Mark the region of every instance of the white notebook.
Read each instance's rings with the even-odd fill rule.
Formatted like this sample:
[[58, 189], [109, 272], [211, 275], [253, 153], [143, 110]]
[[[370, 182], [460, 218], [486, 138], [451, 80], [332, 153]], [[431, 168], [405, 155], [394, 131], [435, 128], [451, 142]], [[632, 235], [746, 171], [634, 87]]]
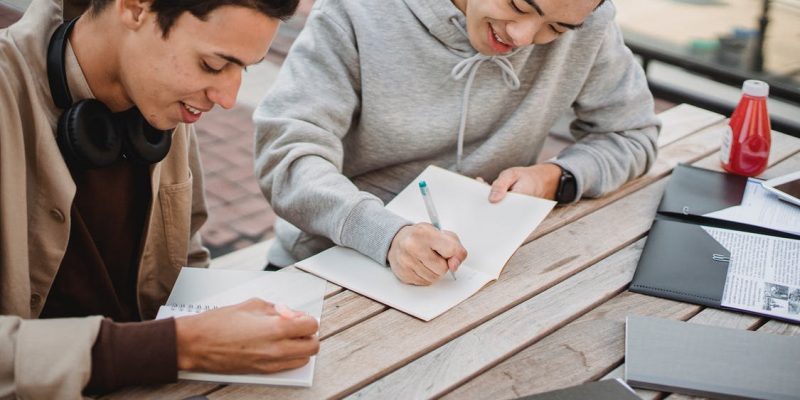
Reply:
[[[156, 319], [190, 315], [220, 307], [236, 304], [252, 298], [259, 298], [277, 304], [285, 304], [294, 310], [301, 311], [320, 321], [325, 290], [325, 281], [307, 273], [292, 269], [275, 272], [210, 269], [185, 267], [181, 271], [166, 304], [160, 308]], [[227, 383], [244, 383], [308, 387], [312, 385], [315, 360], [312, 356], [310, 362], [301, 368], [270, 374], [220, 374], [180, 371], [178, 376], [180, 379]]]
[[499, 203], [492, 204], [488, 201], [490, 186], [467, 177], [430, 165], [385, 207], [412, 222], [430, 222], [418, 184], [422, 180], [426, 181], [438, 212], [442, 229], [455, 232], [468, 252], [468, 257], [456, 272], [457, 280], [453, 280], [449, 273], [430, 286], [414, 286], [401, 283], [389, 268], [351, 249], [338, 246], [296, 263], [298, 267], [360, 294], [426, 321], [433, 319], [468, 298], [489, 282], [497, 279], [509, 258], [556, 205], [553, 201], [512, 193]]

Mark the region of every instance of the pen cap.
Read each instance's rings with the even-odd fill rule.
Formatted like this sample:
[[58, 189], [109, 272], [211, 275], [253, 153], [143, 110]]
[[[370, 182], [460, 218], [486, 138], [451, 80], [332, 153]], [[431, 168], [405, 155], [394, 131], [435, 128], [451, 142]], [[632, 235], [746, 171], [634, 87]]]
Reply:
[[419, 181], [419, 187], [423, 194], [427, 194], [427, 190], [428, 190], [426, 181], [422, 180], [424, 181]]

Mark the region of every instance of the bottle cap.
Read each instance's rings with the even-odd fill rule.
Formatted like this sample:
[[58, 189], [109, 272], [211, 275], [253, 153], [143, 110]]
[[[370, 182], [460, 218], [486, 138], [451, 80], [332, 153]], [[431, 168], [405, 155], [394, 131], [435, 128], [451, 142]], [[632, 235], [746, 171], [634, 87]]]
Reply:
[[769, 93], [769, 85], [763, 81], [755, 80], [746, 80], [743, 84], [742, 88], [743, 94], [756, 97], [767, 97]]

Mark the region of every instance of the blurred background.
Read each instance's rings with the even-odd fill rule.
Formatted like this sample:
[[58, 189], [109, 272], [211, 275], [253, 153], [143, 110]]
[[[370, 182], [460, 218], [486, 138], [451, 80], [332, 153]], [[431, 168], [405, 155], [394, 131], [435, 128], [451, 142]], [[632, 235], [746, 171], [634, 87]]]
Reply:
[[[626, 42], [645, 68], [650, 86], [656, 98], [656, 111], [662, 111], [680, 103], [689, 103], [726, 115], [730, 114], [738, 101], [742, 82], [747, 79], [760, 79], [769, 83], [771, 88], [769, 106], [774, 129], [800, 137], [800, 0], [613, 0], [617, 8], [617, 20], [623, 31]], [[285, 57], [295, 38], [302, 29], [314, 0], [301, 0], [301, 5], [295, 17], [283, 24], [266, 60], [260, 64], [249, 68], [244, 77], [236, 108], [230, 111], [213, 110], [196, 124], [200, 142], [211, 217], [201, 232], [214, 257], [273, 237], [274, 214], [261, 194], [253, 172], [253, 128], [251, 116], [260, 99], [274, 81]], [[0, 0], [0, 29], [19, 19], [31, 0]], [[550, 158], [571, 142], [562, 125], [556, 126], [540, 159]], [[76, 11], [89, 0], [72, 0]]]

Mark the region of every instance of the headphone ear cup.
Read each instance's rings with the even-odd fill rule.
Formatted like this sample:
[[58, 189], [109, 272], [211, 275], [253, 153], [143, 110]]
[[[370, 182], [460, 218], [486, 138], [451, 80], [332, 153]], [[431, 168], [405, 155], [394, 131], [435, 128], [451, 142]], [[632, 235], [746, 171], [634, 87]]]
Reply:
[[138, 109], [135, 107], [120, 114], [119, 122], [125, 133], [124, 149], [127, 157], [136, 162], [143, 165], [150, 165], [158, 162], [165, 158], [169, 151], [171, 146], [172, 131], [166, 130], [160, 130], [151, 126], [142, 115]]
[[63, 113], [59, 120], [57, 131], [57, 143], [68, 165], [87, 169], [105, 167], [112, 164], [119, 158], [122, 148], [122, 140], [116, 129], [112, 112], [100, 101], [93, 99], [87, 99], [78, 102]]

